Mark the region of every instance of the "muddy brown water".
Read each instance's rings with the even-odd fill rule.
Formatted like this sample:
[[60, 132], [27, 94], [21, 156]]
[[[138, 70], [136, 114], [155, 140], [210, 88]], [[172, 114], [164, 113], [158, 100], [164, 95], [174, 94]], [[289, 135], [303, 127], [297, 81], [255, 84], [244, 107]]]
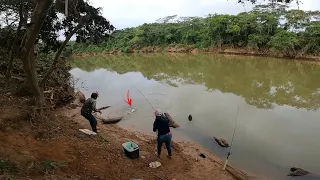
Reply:
[[[87, 97], [94, 91], [98, 91], [100, 95], [96, 106], [112, 105], [110, 109], [104, 111], [102, 116], [115, 116], [126, 115], [119, 125], [129, 128], [134, 128], [140, 131], [152, 134], [153, 117], [151, 104], [154, 108], [169, 112], [181, 127], [173, 130], [173, 139], [178, 140], [191, 140], [197, 142], [224, 159], [227, 150], [218, 146], [211, 136], [223, 137], [230, 142], [234, 128], [237, 108], [239, 107], [235, 137], [229, 162], [236, 167], [270, 179], [291, 179], [287, 175], [291, 166], [298, 166], [312, 172], [320, 172], [320, 160], [319, 156], [320, 144], [320, 84], [320, 66], [314, 63], [290, 60], [268, 58], [201, 54], [196, 55], [184, 54], [167, 55], [163, 54], [147, 55], [97, 56], [73, 59], [70, 63], [74, 67], [70, 72], [74, 76], [77, 89], [83, 91]], [[131, 113], [125, 113], [130, 109], [124, 100], [129, 89], [131, 98], [136, 111]], [[188, 120], [189, 113], [193, 116], [193, 121]]]

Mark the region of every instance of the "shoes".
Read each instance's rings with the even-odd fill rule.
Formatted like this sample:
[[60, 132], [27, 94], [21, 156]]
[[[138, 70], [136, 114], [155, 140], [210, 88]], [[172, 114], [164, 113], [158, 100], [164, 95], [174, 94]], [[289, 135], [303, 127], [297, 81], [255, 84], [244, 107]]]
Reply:
[[170, 159], [172, 159], [172, 156], [168, 156], [170, 155], [166, 156]]
[[95, 134], [96, 132], [97, 134], [101, 131], [97, 130], [96, 130]]

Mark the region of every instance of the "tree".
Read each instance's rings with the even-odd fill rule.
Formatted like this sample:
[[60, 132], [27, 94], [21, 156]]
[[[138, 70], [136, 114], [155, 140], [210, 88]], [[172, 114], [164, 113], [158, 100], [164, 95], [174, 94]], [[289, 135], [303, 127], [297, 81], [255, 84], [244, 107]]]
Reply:
[[[258, 51], [267, 52], [271, 52], [266, 50], [273, 48], [282, 54], [289, 55], [294, 58], [297, 53], [303, 54], [308, 53], [315, 54], [318, 44], [318, 38], [315, 30], [317, 26], [316, 24], [320, 22], [320, 11], [314, 11], [288, 10], [287, 4], [269, 3], [271, 4], [255, 5], [252, 11], [240, 13], [237, 15], [211, 14], [206, 17], [184, 17], [170, 16], [162, 18], [155, 23], [145, 24], [135, 28], [129, 28], [115, 32], [100, 45], [95, 45], [95, 51], [112, 51], [117, 50], [125, 52], [147, 48], [154, 49], [155, 45], [162, 49], [164, 46], [169, 48], [174, 47], [177, 51], [181, 50], [189, 51], [193, 48], [213, 48], [215, 47], [228, 48], [232, 47], [239, 48], [249, 51], [253, 48]], [[81, 46], [86, 47], [91, 44], [87, 42], [87, 45]], [[85, 50], [90, 52], [90, 49]]]
[[320, 51], [320, 22], [313, 22], [307, 27], [301, 39], [303, 48], [303, 52], [306, 52], [312, 54], [319, 55]]
[[[45, 83], [55, 69], [57, 63], [61, 54], [71, 37], [75, 34], [77, 34], [77, 39], [81, 42], [101, 43], [115, 28], [101, 15], [101, 9], [93, 7], [83, 0], [68, 0], [71, 4], [68, 15], [61, 18], [58, 14], [64, 13], [64, 0], [42, 0], [36, 0], [22, 1], [16, 0], [12, 1], [6, 0], [1, 0], [0, 12], [10, 12], [12, 17], [15, 13], [17, 17], [11, 24], [7, 19], [7, 26], [1, 29], [0, 33], [5, 30], [13, 32], [14, 40], [12, 44], [0, 44], [4, 48], [10, 49], [10, 58], [8, 62], [8, 66], [6, 75], [9, 83], [13, 58], [21, 58], [27, 77], [27, 81], [36, 99], [36, 106], [40, 109], [44, 104], [43, 91], [45, 87]], [[37, 43], [42, 45], [40, 49], [41, 52], [57, 51], [51, 67], [42, 79], [39, 86], [36, 68], [35, 46]], [[57, 39], [59, 32], [64, 29], [65, 31], [66, 40], [62, 43]], [[20, 44], [20, 48], [18, 48], [18, 44]], [[27, 24], [28, 20], [31, 22]]]
[[23, 38], [21, 45], [22, 49], [21, 50], [21, 54], [22, 58], [21, 59], [23, 63], [24, 69], [26, 73], [28, 83], [35, 97], [36, 101], [35, 103], [37, 108], [42, 108], [45, 102], [44, 103], [44, 98], [43, 93], [39, 87], [38, 82], [37, 74], [36, 73], [34, 49], [35, 49], [35, 43], [40, 31], [43, 24], [45, 20], [49, 10], [53, 2], [53, 0], [38, 0], [36, 6], [33, 11], [31, 17], [30, 23], [27, 26], [27, 30]]
[[[62, 52], [73, 35], [80, 31], [77, 35], [77, 40], [80, 42], [85, 42], [87, 41], [95, 43], [101, 43], [103, 39], [105, 39], [114, 28], [101, 14], [101, 9], [92, 7], [88, 3], [83, 1], [78, 1], [79, 4], [73, 8], [73, 10], [66, 18], [63, 22], [63, 26], [68, 29], [65, 32], [66, 39], [65, 40], [57, 51], [50, 69], [48, 71], [44, 76], [40, 83], [41, 87], [44, 87], [47, 80], [55, 68], [60, 56]], [[59, 0], [56, 8], [59, 9]], [[86, 14], [83, 16], [80, 14]], [[78, 25], [74, 25], [75, 22]], [[61, 7], [61, 1], [60, 4]]]
[[10, 5], [14, 5], [11, 3], [18, 3], [16, 4], [19, 8], [18, 11], [19, 17], [19, 21], [18, 26], [16, 30], [15, 38], [13, 42], [13, 44], [10, 50], [8, 65], [6, 73], [6, 79], [7, 81], [6, 86], [8, 87], [11, 80], [11, 73], [14, 56], [18, 54], [19, 52], [18, 48], [22, 32], [22, 28], [26, 26], [27, 20], [25, 8], [25, 3], [23, 3], [23, 1], [14, 2], [16, 1], [10, 1]]
[[290, 32], [283, 30], [281, 30], [271, 38], [270, 42], [268, 43], [271, 47], [276, 49], [276, 50], [284, 52], [286, 55], [293, 56], [293, 58], [296, 54], [296, 47], [299, 43], [299, 41], [298, 37], [294, 32]]

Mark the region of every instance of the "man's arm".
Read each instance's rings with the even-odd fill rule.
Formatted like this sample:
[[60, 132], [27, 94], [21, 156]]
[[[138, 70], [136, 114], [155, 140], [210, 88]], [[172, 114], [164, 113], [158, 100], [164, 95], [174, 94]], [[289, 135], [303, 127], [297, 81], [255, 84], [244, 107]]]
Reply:
[[153, 127], [153, 131], [156, 132], [157, 128], [156, 121], [154, 121]]
[[97, 109], [96, 108], [96, 101], [93, 101], [92, 103], [92, 107], [94, 112], [98, 112], [101, 113], [101, 111]]

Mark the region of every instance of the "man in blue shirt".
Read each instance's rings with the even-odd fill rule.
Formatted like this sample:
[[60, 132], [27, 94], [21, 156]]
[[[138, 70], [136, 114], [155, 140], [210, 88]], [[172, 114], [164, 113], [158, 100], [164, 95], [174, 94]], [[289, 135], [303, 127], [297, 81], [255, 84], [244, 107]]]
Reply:
[[160, 111], [162, 110], [156, 110], [155, 113], [155, 118], [156, 116], [153, 126], [153, 131], [156, 132], [157, 130], [157, 144], [158, 158], [160, 158], [162, 144], [165, 143], [167, 151], [168, 151], [168, 156], [171, 160], [172, 154], [171, 146], [172, 134], [169, 127], [169, 119]]

